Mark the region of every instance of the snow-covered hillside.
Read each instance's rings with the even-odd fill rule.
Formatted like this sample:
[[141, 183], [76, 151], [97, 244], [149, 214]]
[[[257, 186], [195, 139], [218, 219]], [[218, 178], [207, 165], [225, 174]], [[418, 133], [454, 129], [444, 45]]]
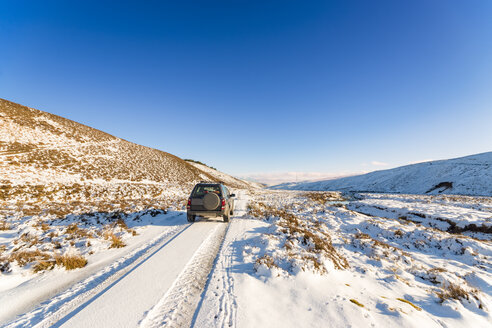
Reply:
[[492, 152], [478, 154], [454, 159], [434, 161], [409, 165], [387, 170], [376, 171], [362, 175], [315, 182], [288, 183], [275, 186], [271, 189], [314, 190], [326, 190], [372, 192], [422, 194], [450, 194], [471, 195], [492, 196]]
[[[183, 212], [141, 212], [121, 217], [113, 226], [106, 224], [101, 234], [112, 233], [127, 247], [111, 246], [112, 240], [97, 239], [100, 215], [85, 215], [78, 229], [73, 224], [76, 217], [52, 221], [49, 226], [41, 219], [35, 227], [22, 226], [22, 236], [39, 236], [33, 247], [43, 247], [36, 255], [33, 250], [16, 255], [9, 271], [0, 273], [0, 325], [7, 327], [82, 327], [93, 326], [116, 327], [365, 327], [490, 327], [492, 249], [490, 244], [492, 197], [366, 194], [360, 199], [345, 199], [340, 192], [273, 191], [261, 189], [239, 190], [234, 216], [228, 225], [217, 219], [200, 219], [194, 223], [188, 223]], [[42, 258], [49, 255], [50, 244], [57, 245], [63, 235], [71, 235], [72, 253], [77, 247], [89, 262], [85, 267], [67, 271], [57, 261], [64, 262], [61, 254], [53, 260]], [[32, 257], [36, 258], [30, 268], [46, 270], [36, 274], [19, 270], [19, 260], [27, 261]], [[0, 231], [0, 243], [13, 236], [11, 231]], [[52, 235], [51, 240], [41, 239], [43, 228]], [[15, 224], [15, 219], [9, 219], [6, 224]], [[89, 228], [83, 222], [92, 222]]]
[[134, 199], [168, 199], [177, 195], [184, 197], [196, 182], [202, 180], [223, 180], [232, 188], [249, 188], [251, 184], [217, 171], [197, 167], [171, 154], [158, 150], [138, 145], [64, 118], [14, 103], [0, 98], [0, 201], [56, 202]]
[[[191, 160], [187, 162], [167, 153], [130, 143], [99, 131], [59, 117], [1, 100], [0, 113], [0, 327], [283, 327], [490, 327], [492, 302], [492, 197], [363, 193], [347, 196], [341, 192], [313, 192], [264, 189]], [[455, 160], [427, 163], [374, 173], [385, 175], [388, 186], [418, 186], [414, 180], [420, 179], [422, 193], [439, 184], [431, 193], [463, 191], [466, 186], [488, 191], [490, 153]], [[187, 221], [184, 200], [194, 183], [200, 180], [219, 180], [232, 187], [236, 197], [231, 221], [226, 223], [220, 218], [201, 218], [192, 223]], [[393, 170], [395, 182], [390, 183]]]
[[262, 188], [263, 186], [262, 184], [254, 182], [243, 180], [224, 173], [217, 170], [206, 165], [199, 163], [194, 162], [190, 162], [190, 164], [214, 177], [215, 181], [221, 181], [227, 185], [236, 186], [244, 188]]
[[[67, 271], [94, 270], [134, 251], [134, 246], [146, 245], [157, 230], [153, 226], [167, 226], [163, 219], [182, 214], [186, 200], [195, 183], [202, 181], [222, 181], [233, 190], [255, 188], [255, 185], [210, 168], [195, 166], [171, 154], [132, 143], [78, 123], [44, 112], [0, 99], [0, 304], [10, 303], [11, 307], [0, 307], [0, 320], [56, 291], [74, 280]], [[36, 300], [26, 297], [37, 283], [39, 276], [54, 274], [51, 287], [36, 295]]]

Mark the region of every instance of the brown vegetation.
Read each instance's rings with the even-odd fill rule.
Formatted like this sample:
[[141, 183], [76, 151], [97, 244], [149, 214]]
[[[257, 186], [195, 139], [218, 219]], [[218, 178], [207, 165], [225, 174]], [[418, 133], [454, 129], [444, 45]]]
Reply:
[[55, 259], [56, 264], [59, 265], [63, 266], [66, 270], [72, 270], [74, 269], [81, 268], [87, 265], [88, 261], [82, 256], [78, 255], [65, 255], [61, 256], [56, 256]]
[[317, 192], [313, 191], [314, 192], [309, 192], [305, 194], [306, 197], [312, 201], [319, 203], [323, 205], [328, 201], [345, 201], [346, 199], [342, 197], [340, 193], [338, 192], [327, 192], [321, 191]]
[[126, 245], [121, 239], [121, 238], [116, 235], [111, 231], [106, 231], [104, 234], [104, 238], [110, 241], [111, 243], [109, 248], [121, 248], [126, 246]]
[[364, 305], [355, 299], [350, 299], [350, 303], [351, 302], [355, 304], [360, 307], [364, 307]]
[[55, 255], [54, 259], [44, 260], [39, 261], [34, 265], [33, 270], [35, 273], [53, 269], [56, 265], [64, 267], [67, 270], [73, 270], [79, 268], [85, 267], [88, 262], [83, 256], [77, 255]]
[[[279, 209], [262, 203], [250, 203], [248, 206], [248, 213], [253, 216], [261, 218], [266, 218], [275, 217], [281, 219], [274, 224], [282, 228], [280, 231], [286, 235], [287, 241], [284, 246], [288, 251], [292, 246], [291, 239], [297, 239], [301, 244], [310, 246], [310, 251], [316, 254], [320, 254], [330, 259], [333, 263], [336, 269], [345, 269], [349, 267], [348, 261], [336, 251], [332, 244], [331, 237], [328, 233], [318, 229], [310, 228], [307, 222], [299, 218], [295, 215], [283, 209]], [[312, 256], [306, 256], [302, 259], [312, 261], [314, 265], [319, 271], [324, 272], [323, 266], [318, 257]], [[289, 252], [293, 256], [297, 256], [291, 252]]]
[[10, 256], [8, 261], [12, 262], [16, 261], [19, 265], [20, 266], [24, 266], [29, 263], [37, 261], [47, 260], [51, 258], [51, 256], [47, 253], [42, 252], [38, 250], [33, 251], [29, 251], [23, 250], [25, 251], [21, 251], [13, 252]]
[[[469, 298], [469, 292], [468, 292], [460, 286], [456, 284], [450, 283], [443, 285], [441, 291], [440, 291], [436, 293], [439, 298], [441, 302], [441, 303], [448, 299], [453, 299], [457, 300], [464, 299], [468, 300]], [[473, 292], [477, 292], [475, 289]]]
[[464, 227], [460, 227], [454, 222], [452, 220], [440, 218], [435, 218], [435, 220], [445, 222], [449, 224], [449, 229], [448, 227], [447, 232], [455, 234], [460, 234], [464, 232], [479, 232], [483, 233], [492, 234], [492, 225], [488, 225], [488, 226], [484, 224], [480, 225], [472, 224], [465, 225]]
[[0, 220], [0, 231], [10, 230], [11, 229], [11, 225], [7, 222], [4, 220]]
[[273, 258], [273, 257], [270, 256], [265, 254], [261, 257], [257, 259], [255, 263], [255, 267], [257, 268], [261, 265], [264, 265], [268, 267], [269, 268], [277, 267]]
[[412, 306], [412, 307], [418, 311], [422, 311], [422, 309], [408, 300], [401, 298], [397, 298], [397, 300], [408, 304]]
[[365, 233], [357, 232], [354, 236], [355, 239], [365, 240], [371, 242], [374, 248], [375, 247], [379, 247], [391, 250], [396, 251], [406, 256], [410, 256], [408, 253], [396, 247], [390, 245], [386, 243], [371, 237], [371, 236]]
[[84, 238], [93, 238], [93, 236], [88, 229], [80, 228], [77, 223], [73, 223], [67, 227], [66, 232], [66, 234], [71, 238], [67, 238], [67, 239]]

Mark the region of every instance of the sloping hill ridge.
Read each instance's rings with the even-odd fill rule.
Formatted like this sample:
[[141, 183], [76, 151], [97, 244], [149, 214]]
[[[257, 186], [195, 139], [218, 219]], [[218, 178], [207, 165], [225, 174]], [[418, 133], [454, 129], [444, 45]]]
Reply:
[[372, 172], [362, 175], [315, 182], [295, 183], [288, 183], [275, 186], [270, 188], [277, 189], [310, 190], [326, 190], [395, 193], [426, 194], [450, 194], [484, 196], [492, 196], [492, 152], [478, 154], [454, 159], [433, 161], [409, 165], [391, 169]]
[[124, 199], [153, 199], [169, 200], [184, 198], [194, 184], [201, 180], [222, 180], [232, 188], [249, 188], [253, 186], [249, 183], [211, 169], [205, 171], [169, 153], [132, 143], [95, 129], [55, 115], [0, 99], [0, 202], [75, 202], [116, 201]]

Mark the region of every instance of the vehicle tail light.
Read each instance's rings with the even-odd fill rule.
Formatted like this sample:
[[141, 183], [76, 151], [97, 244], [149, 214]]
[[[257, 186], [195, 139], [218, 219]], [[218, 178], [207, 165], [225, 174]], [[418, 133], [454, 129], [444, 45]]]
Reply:
[[226, 209], [225, 208], [225, 199], [222, 199], [222, 203], [221, 207], [222, 205], [222, 210]]
[[191, 198], [189, 198], [188, 201], [187, 205], [187, 209], [190, 209], [191, 205]]

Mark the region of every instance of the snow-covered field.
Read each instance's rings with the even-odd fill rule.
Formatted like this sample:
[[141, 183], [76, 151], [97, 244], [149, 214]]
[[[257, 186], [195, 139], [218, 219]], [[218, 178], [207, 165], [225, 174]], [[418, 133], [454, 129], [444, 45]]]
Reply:
[[390, 169], [371, 172], [366, 174], [335, 179], [311, 182], [287, 183], [271, 187], [275, 189], [333, 191], [344, 191], [390, 193], [433, 194], [492, 196], [492, 152], [488, 152], [459, 158], [426, 162], [408, 165]]
[[[337, 200], [337, 193], [327, 194], [325, 198], [302, 192], [258, 192], [251, 200], [250, 215], [233, 221], [225, 240], [194, 322], [195, 327], [392, 327], [490, 327], [492, 322], [490, 315], [492, 304], [492, 280], [491, 263], [492, 249], [490, 234], [481, 234], [484, 240], [446, 232], [407, 220], [368, 215], [347, 208], [357, 207], [363, 200], [352, 202]], [[471, 221], [479, 223], [490, 217], [490, 199], [462, 203], [460, 213]], [[438, 208], [434, 202], [445, 201], [419, 195], [416, 202], [409, 196], [407, 200], [411, 205], [419, 204], [420, 213], [438, 215]], [[386, 208], [385, 195], [380, 195], [381, 202], [377, 207]], [[455, 213], [446, 217], [455, 219], [460, 216]], [[378, 195], [370, 195], [368, 200], [373, 201]], [[460, 200], [453, 200], [453, 206], [458, 206]], [[443, 206], [443, 211], [447, 213], [449, 209]]]
[[[31, 271], [36, 262], [21, 268], [13, 263], [11, 272], [0, 274], [0, 324], [9, 327], [72, 327], [76, 326], [133, 327], [185, 326], [208, 327], [490, 327], [492, 304], [492, 249], [490, 227], [492, 199], [480, 197], [361, 194], [348, 199], [339, 193], [258, 190], [239, 191], [235, 215], [229, 224], [211, 219], [189, 224], [178, 207], [166, 213], [137, 212], [123, 218], [127, 227], [113, 225], [114, 234], [128, 245], [122, 248], [109, 248], [112, 241], [101, 238], [90, 239], [92, 246], [86, 245], [78, 250], [89, 262], [84, 268], [67, 271], [59, 264], [54, 269], [35, 274]], [[13, 231], [0, 231], [2, 246], [10, 243]], [[108, 222], [92, 222], [93, 230], [104, 229]], [[50, 226], [61, 233], [74, 222], [65, 221], [63, 227]], [[90, 247], [98, 247], [99, 251], [89, 254]], [[61, 247], [68, 252], [69, 240]], [[88, 241], [76, 239], [75, 244]]]

